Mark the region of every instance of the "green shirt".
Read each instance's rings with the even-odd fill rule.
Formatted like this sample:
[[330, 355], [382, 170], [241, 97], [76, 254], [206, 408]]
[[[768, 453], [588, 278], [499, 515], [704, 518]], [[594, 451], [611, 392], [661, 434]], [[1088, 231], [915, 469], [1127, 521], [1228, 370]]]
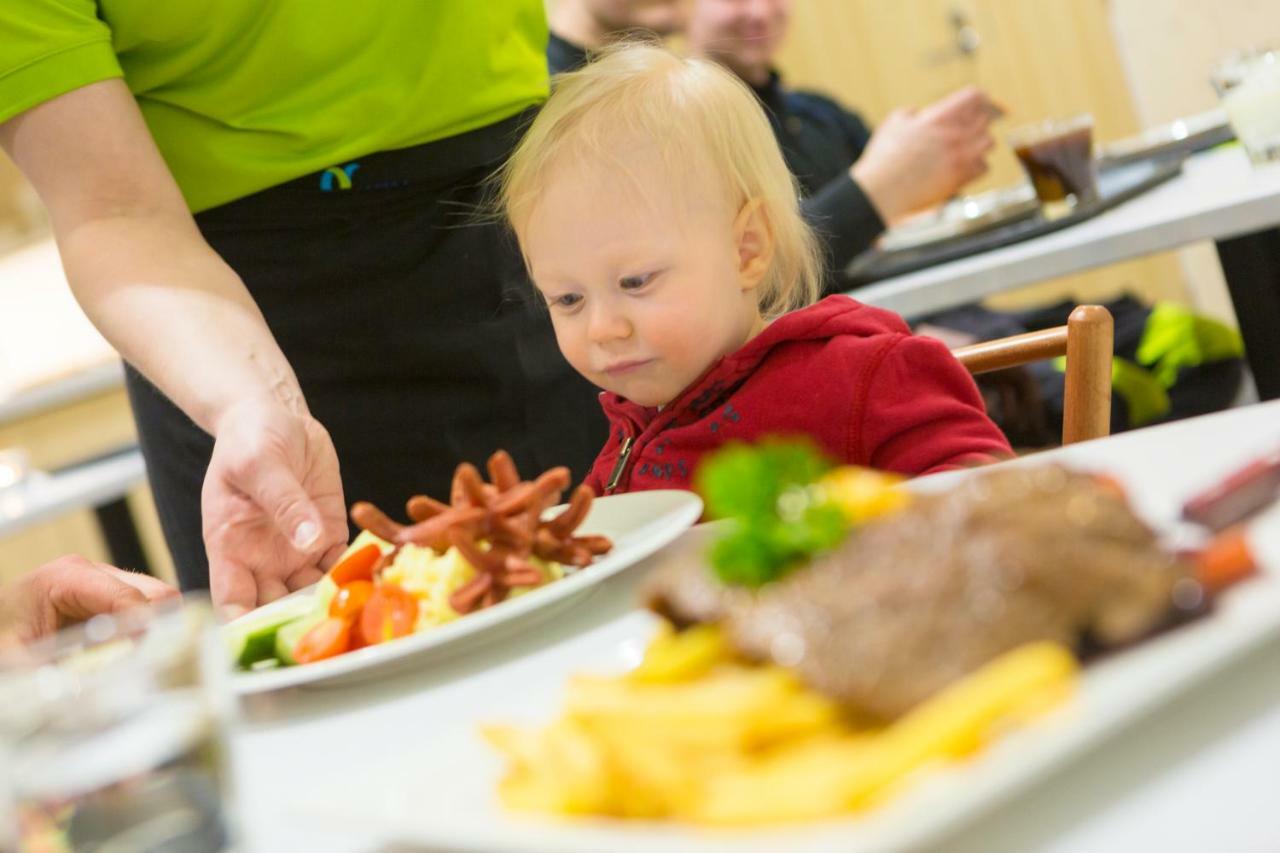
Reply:
[[[0, 0], [0, 122], [75, 88], [104, 79], [123, 76], [192, 211], [203, 210], [283, 182], [376, 151], [406, 147], [455, 135], [508, 117], [547, 97], [544, 0], [64, 0]], [[84, 128], [91, 145], [93, 128]]]

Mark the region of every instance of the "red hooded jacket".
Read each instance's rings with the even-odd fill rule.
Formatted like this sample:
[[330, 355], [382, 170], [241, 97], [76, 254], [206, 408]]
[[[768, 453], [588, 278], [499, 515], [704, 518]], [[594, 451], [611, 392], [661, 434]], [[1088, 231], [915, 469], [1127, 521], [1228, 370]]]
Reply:
[[601, 393], [601, 402], [610, 424], [610, 436], [586, 481], [600, 494], [667, 488], [692, 489], [692, 477], [702, 456], [732, 440], [753, 441], [768, 436], [808, 436], [835, 461], [916, 475], [992, 460], [994, 455], [1012, 453], [1007, 440], [985, 413], [984, 403], [971, 376], [939, 340], [911, 335], [901, 317], [842, 296], [831, 296], [808, 308], [784, 315], [735, 352], [725, 357], [662, 410], [636, 404], [613, 393]]

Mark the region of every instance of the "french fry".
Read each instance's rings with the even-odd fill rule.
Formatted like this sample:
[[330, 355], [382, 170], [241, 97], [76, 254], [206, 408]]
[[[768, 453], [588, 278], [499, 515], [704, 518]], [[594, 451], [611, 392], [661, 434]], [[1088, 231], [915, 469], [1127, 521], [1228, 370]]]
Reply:
[[638, 818], [676, 817], [702, 824], [740, 826], [830, 817], [868, 808], [901, 787], [920, 767], [963, 757], [982, 747], [1001, 726], [1023, 722], [1062, 698], [1072, 685], [1078, 666], [1068, 649], [1044, 642], [1012, 650], [933, 696], [888, 727], [875, 732], [855, 730], [830, 701], [802, 685], [791, 673], [776, 667], [726, 662], [711, 633], [700, 635], [661, 635], [654, 641], [653, 666], [647, 677], [579, 677], [570, 683], [565, 716], [539, 732], [496, 726], [485, 728], [484, 736], [509, 759], [509, 771], [499, 787], [503, 801], [511, 808], [563, 814], [596, 814]]
[[783, 746], [762, 757], [742, 760], [707, 777], [700, 796], [690, 800], [675, 814], [693, 822], [722, 825], [764, 824], [816, 819], [846, 812], [845, 793], [851, 775], [857, 773], [875, 736], [839, 733], [819, 736]]
[[600, 741], [573, 719], [561, 719], [540, 731], [525, 733], [506, 727], [491, 727], [481, 733], [513, 762], [499, 785], [499, 793], [506, 806], [516, 810], [558, 814], [612, 814], [616, 812], [614, 792], [606, 754]]
[[718, 664], [730, 662], [732, 657], [722, 630], [718, 625], [697, 625], [677, 633], [665, 622], [663, 628], [650, 644], [641, 663], [628, 674], [631, 680], [644, 683], [668, 683], [690, 680], [705, 674]]
[[609, 757], [612, 784], [615, 794], [612, 814], [621, 817], [644, 818], [661, 818], [675, 813], [681, 805], [696, 796], [701, 783], [700, 772], [694, 768], [715, 764], [714, 755], [695, 756], [673, 748], [669, 742], [642, 735], [638, 737], [624, 730], [610, 726], [592, 726], [591, 730]]
[[1077, 661], [1069, 650], [1057, 644], [1045, 642], [1025, 645], [1003, 654], [967, 676], [948, 686], [909, 712], [887, 729], [884, 735], [906, 751], [906, 746], [940, 755], [966, 754], [973, 733], [985, 733], [1005, 716], [1031, 703], [1044, 691], [1057, 691], [1069, 683], [1078, 671]]
[[874, 745], [871, 756], [856, 780], [846, 789], [848, 809], [865, 808], [887, 789], [915, 770], [931, 762], [965, 757], [983, 745], [999, 724], [1034, 707], [1045, 710], [1047, 705], [1037, 700], [1047, 692], [1061, 698], [1079, 668], [1071, 652], [1060, 645], [1045, 642], [1026, 645], [1007, 652], [923, 702], [886, 729]]
[[710, 780], [703, 799], [691, 812], [690, 818], [707, 823], [742, 825], [831, 816], [868, 807], [924, 765], [965, 756], [981, 745], [994, 727], [1008, 716], [1036, 705], [1036, 698], [1048, 691], [1059, 694], [1078, 669], [1074, 658], [1067, 649], [1047, 642], [1014, 649], [930, 698], [877, 735], [849, 743], [842, 752], [833, 748], [827, 762], [804, 753], [787, 754], [746, 773], [729, 774]]
[[696, 750], [760, 748], [784, 738], [817, 731], [831, 724], [840, 715], [834, 703], [804, 688], [792, 674], [776, 667], [728, 667], [710, 672], [698, 680], [672, 684], [644, 684], [616, 678], [579, 677], [570, 682], [565, 712], [594, 726], [610, 725], [637, 736], [651, 731], [678, 748]]

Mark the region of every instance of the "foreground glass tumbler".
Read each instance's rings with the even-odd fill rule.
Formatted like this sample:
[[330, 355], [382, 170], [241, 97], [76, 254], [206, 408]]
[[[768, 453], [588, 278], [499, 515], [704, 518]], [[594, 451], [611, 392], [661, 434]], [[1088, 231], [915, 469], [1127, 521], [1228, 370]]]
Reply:
[[227, 805], [230, 800], [225, 757], [225, 730], [231, 706], [226, 659], [207, 600], [189, 597], [181, 602], [99, 617], [36, 644], [0, 651], [0, 849], [16, 849], [25, 853], [84, 850], [138, 853], [213, 853], [232, 849], [234, 832]]

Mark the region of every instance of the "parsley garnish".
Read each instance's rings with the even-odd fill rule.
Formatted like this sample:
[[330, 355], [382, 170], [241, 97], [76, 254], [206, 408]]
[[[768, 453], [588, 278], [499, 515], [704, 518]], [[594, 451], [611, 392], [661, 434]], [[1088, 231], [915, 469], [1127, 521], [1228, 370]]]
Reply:
[[709, 559], [718, 577], [724, 582], [753, 587], [778, 579], [816, 554], [832, 549], [844, 539], [849, 526], [839, 506], [827, 500], [814, 484], [832, 465], [809, 441], [769, 439], [755, 446], [732, 442], [706, 459], [697, 470], [696, 485], [712, 518], [732, 519], [732, 530], [713, 544]]

